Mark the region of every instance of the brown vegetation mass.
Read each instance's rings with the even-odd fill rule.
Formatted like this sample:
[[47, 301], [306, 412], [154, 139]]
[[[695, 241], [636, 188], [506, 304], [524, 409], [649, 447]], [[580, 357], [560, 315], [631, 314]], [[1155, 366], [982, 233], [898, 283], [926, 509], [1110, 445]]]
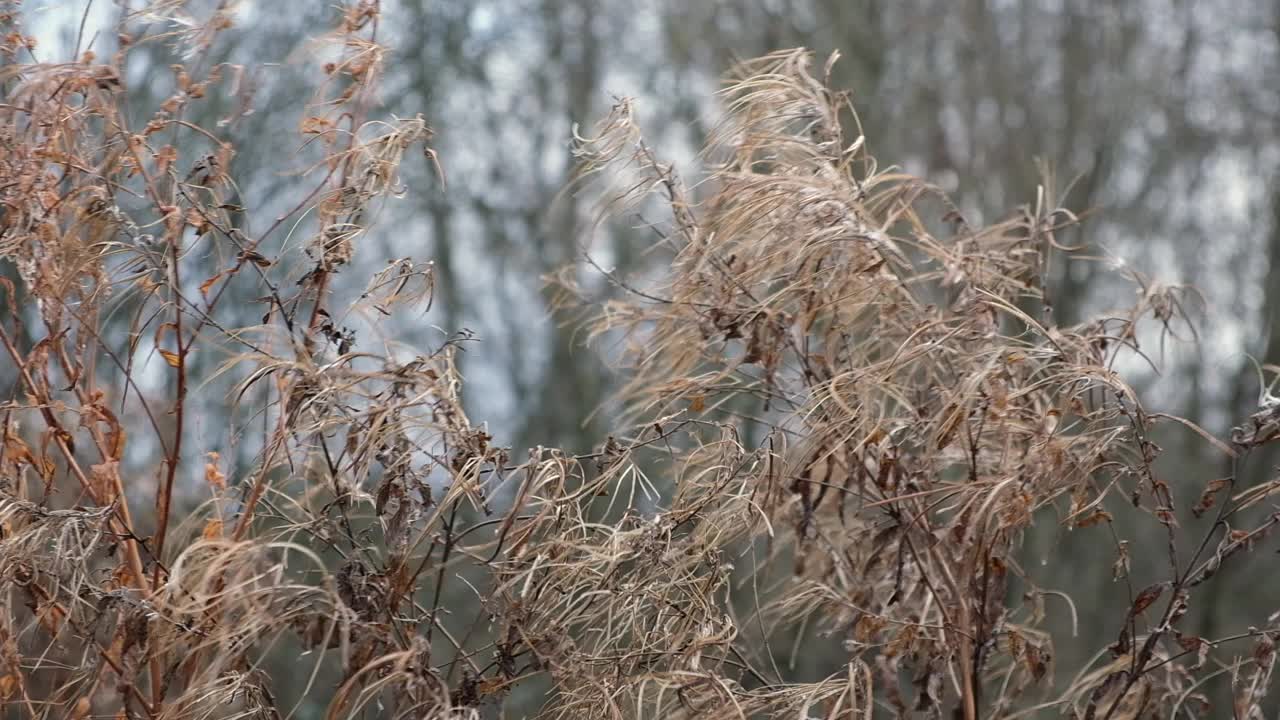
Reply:
[[[359, 254], [381, 198], [401, 192], [396, 169], [411, 151], [436, 164], [423, 118], [375, 120], [377, 82], [387, 57], [377, 42], [377, 3], [348, 3], [327, 43], [318, 91], [299, 121], [305, 143], [298, 204], [249, 237], [234, 216], [262, 210], [237, 203], [228, 128], [251, 101], [238, 68], [207, 63], [208, 49], [232, 24], [223, 13], [169, 33], [128, 38], [130, 23], [165, 27], [172, 2], [128, 18], [116, 57], [40, 63], [6, 7], [0, 111], [0, 254], [20, 280], [4, 282], [0, 335], [15, 390], [0, 414], [0, 697], [15, 717], [285, 718], [296, 708], [273, 691], [281, 673], [310, 674], [303, 693], [333, 718], [495, 717], [524, 684], [547, 689], [530, 713], [549, 718], [1031, 717], [1043, 712], [1083, 718], [1205, 717], [1204, 678], [1231, 674], [1235, 717], [1258, 717], [1274, 665], [1272, 617], [1241, 637], [1202, 638], [1180, 631], [1179, 620], [1222, 563], [1253, 547], [1280, 515], [1237, 528], [1242, 510], [1269, 501], [1276, 484], [1238, 488], [1231, 477], [1204, 482], [1199, 503], [1181, 508], [1154, 465], [1153, 425], [1176, 421], [1237, 461], [1280, 429], [1268, 404], [1223, 443], [1185, 421], [1145, 410], [1117, 368], [1143, 355], [1141, 342], [1187, 328], [1187, 291], [1133, 274], [1135, 306], [1065, 328], [1056, 323], [1046, 269], [1075, 253], [1056, 239], [1078, 217], [1058, 205], [1050, 178], [1001, 223], [974, 228], [936, 187], [873, 160], [852, 109], [805, 50], [780, 52], [738, 66], [722, 94], [725, 116], [702, 157], [710, 170], [691, 189], [643, 138], [626, 99], [589, 136], [574, 138], [580, 184], [600, 194], [600, 224], [652, 213], [650, 251], [670, 268], [646, 282], [617, 276], [584, 258], [618, 293], [599, 305], [574, 283], [582, 265], [555, 279], [565, 305], [590, 311], [592, 337], [617, 344], [624, 416], [600, 451], [576, 456], [542, 446], [515, 457], [465, 414], [455, 360], [464, 334], [408, 359], [346, 329], [329, 303], [332, 279]], [[1098, 562], [1129, 600], [1115, 626], [1090, 628], [1099, 653], [1087, 667], [1057, 668], [1046, 617], [1072, 613], [1069, 596], [1037, 585], [1018, 552], [1033, 523], [1056, 523], [1094, 536]], [[188, 395], [219, 374], [238, 379], [231, 403], [261, 437], [253, 463], [235, 468], [189, 433]], [[175, 92], [138, 128], [122, 76], [129, 50], [146, 42], [177, 43], [188, 62], [173, 68]], [[375, 317], [420, 311], [432, 294], [431, 264], [406, 257], [371, 278], [357, 305]], [[1168, 532], [1167, 557], [1133, 558], [1111, 522], [1118, 507], [1141, 513]], [[786, 665], [815, 645], [841, 648], [846, 661], [823, 678], [798, 678]], [[247, 288], [260, 297], [262, 324], [228, 327], [221, 312]], [[219, 101], [227, 122], [204, 128], [184, 118], [190, 106]], [[181, 485], [202, 467], [207, 501], [180, 511]], [[305, 254], [268, 251], [282, 233], [306, 234]], [[129, 314], [129, 337], [104, 337], [105, 315]], [[1140, 587], [1129, 574], [1140, 562], [1164, 579]], [[1183, 525], [1204, 515], [1208, 533]]]

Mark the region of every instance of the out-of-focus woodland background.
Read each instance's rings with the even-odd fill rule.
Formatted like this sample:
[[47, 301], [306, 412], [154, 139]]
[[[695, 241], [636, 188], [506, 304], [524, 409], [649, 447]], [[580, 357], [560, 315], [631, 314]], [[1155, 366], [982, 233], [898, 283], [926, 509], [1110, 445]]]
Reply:
[[[380, 39], [392, 50], [382, 97], [384, 114], [427, 117], [448, 183], [442, 187], [428, 162], [405, 163], [402, 179], [413, 191], [386, 206], [357, 263], [335, 278], [335, 297], [342, 298], [344, 278], [363, 278], [393, 257], [411, 256], [435, 262], [435, 303], [417, 322], [398, 328], [408, 344], [431, 348], [464, 327], [476, 335], [462, 356], [468, 414], [488, 423], [497, 444], [588, 451], [600, 444], [616, 410], [607, 401], [609, 345], [586, 346], [572, 317], [554, 315], [544, 278], [589, 252], [600, 265], [630, 276], [642, 275], [651, 259], [635, 252], [629, 234], [652, 232], [639, 221], [594, 227], [586, 198], [563, 192], [572, 167], [569, 141], [577, 124], [587, 127], [621, 95], [635, 96], [647, 137], [678, 163], [692, 162], [718, 112], [713, 96], [723, 72], [736, 60], [803, 44], [822, 56], [841, 51], [832, 85], [849, 89], [873, 153], [954, 193], [960, 209], [975, 224], [1029, 201], [1045, 167], [1052, 170], [1065, 206], [1090, 216], [1063, 240], [1152, 276], [1196, 286], [1207, 302], [1196, 308], [1199, 341], [1147, 348], [1160, 362], [1159, 374], [1135, 365], [1130, 374], [1151, 409], [1189, 417], [1220, 437], [1257, 406], [1261, 388], [1255, 364], [1280, 363], [1280, 3], [1225, 0], [1145, 0], [1097, 2], [1066, 0], [625, 0], [399, 0], [385, 4]], [[298, 185], [269, 160], [297, 140], [297, 111], [311, 95], [305, 45], [315, 30], [329, 25], [328, 2], [243, 2], [237, 20], [254, 32], [226, 33], [209, 60], [243, 64], [255, 111], [228, 129], [239, 147], [232, 173], [254, 207], [283, 209], [298, 202]], [[1115, 593], [1110, 558], [1076, 550], [1072, 533], [1051, 522], [1039, 525], [1023, 559], [1045, 586], [1071, 590], [1083, 638], [1059, 640], [1059, 664], [1073, 668], [1110, 633], [1127, 599]], [[1184, 628], [1209, 638], [1244, 630], [1240, 618], [1265, 613], [1280, 589], [1280, 579], [1225, 569], [1214, 600], [1198, 602]], [[1171, 430], [1154, 440], [1165, 449], [1157, 471], [1194, 499], [1205, 479], [1230, 473], [1228, 461], [1188, 432]], [[1096, 280], [1095, 264], [1055, 265], [1055, 311], [1064, 325], [1133, 291]], [[246, 464], [256, 447], [233, 444], [225, 396], [215, 380], [192, 395], [190, 435], [202, 447], [241, 448]], [[24, 22], [51, 55], [75, 44], [86, 2], [27, 3]], [[164, 43], [136, 50], [124, 83], [160, 103], [174, 83]], [[115, 4], [102, 0], [89, 8], [84, 33], [100, 57], [113, 52]], [[1244, 486], [1275, 472], [1274, 452], [1264, 447], [1251, 460]], [[826, 674], [831, 659], [801, 653], [792, 671], [798, 678]], [[1164, 537], [1156, 527], [1138, 538], [1162, 558]], [[263, 309], [245, 301], [240, 324], [252, 325]], [[14, 373], [0, 368], [0, 394], [10, 396]], [[584, 282], [602, 296], [612, 291], [584, 270]], [[105, 320], [123, 332], [129, 318], [123, 313]]]

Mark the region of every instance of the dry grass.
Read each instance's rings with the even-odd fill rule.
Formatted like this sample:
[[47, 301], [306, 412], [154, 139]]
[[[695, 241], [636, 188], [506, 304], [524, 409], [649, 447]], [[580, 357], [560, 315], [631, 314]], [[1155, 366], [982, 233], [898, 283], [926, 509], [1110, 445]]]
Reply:
[[[3, 288], [7, 313], [0, 330], [16, 392], [4, 406], [0, 485], [0, 698], [21, 717], [282, 718], [297, 710], [277, 700], [277, 647], [305, 647], [306, 695], [327, 705], [326, 718], [495, 716], [512, 689], [536, 677], [552, 685], [539, 718], [1028, 717], [1043, 711], [1085, 718], [1198, 717], [1210, 713], [1199, 685], [1213, 674], [1232, 674], [1237, 717], [1258, 717], [1273, 666], [1274, 619], [1241, 636], [1208, 640], [1180, 632], [1178, 621], [1221, 564], [1256, 545], [1280, 515], [1248, 529], [1232, 526], [1242, 509], [1270, 501], [1275, 485], [1237, 489], [1232, 478], [1207, 482], [1198, 506], [1180, 509], [1157, 472], [1152, 426], [1172, 419], [1146, 411], [1115, 366], [1142, 353], [1138, 339], [1183, 327], [1186, 290], [1133, 276], [1138, 304], [1073, 328], [1055, 323], [1049, 281], [1069, 252], [1055, 238], [1077, 218], [1056, 205], [1052, 182], [1033, 191], [1034, 201], [990, 227], [972, 227], [935, 187], [872, 160], [851, 109], [801, 50], [778, 53], [740, 66], [723, 94], [726, 117], [703, 157], [713, 169], [692, 191], [642, 138], [626, 100], [590, 136], [576, 139], [583, 181], [605, 189], [601, 220], [658, 209], [653, 253], [671, 263], [657, 284], [610, 276], [623, 298], [597, 307], [596, 336], [623, 339], [628, 423], [597, 452], [580, 457], [541, 447], [516, 460], [464, 413], [455, 359], [461, 335], [406, 362], [349, 331], [327, 306], [332, 274], [352, 264], [382, 198], [398, 191], [398, 164], [432, 137], [423, 120], [370, 120], [385, 55], [377, 43], [377, 3], [348, 4], [320, 51], [331, 57], [299, 131], [323, 156], [299, 176], [300, 205], [252, 238], [233, 223], [232, 147], [220, 132], [185, 120], [188, 108], [227, 88], [238, 69], [209, 64], [207, 54], [231, 22], [221, 7], [202, 22], [169, 22], [174, 8], [161, 2], [143, 19], [175, 32], [134, 39], [110, 62], [35, 63], [9, 14], [0, 121], [1, 254], [22, 279]], [[1031, 524], [1056, 520], [1090, 534], [1130, 601], [1087, 668], [1056, 668], [1045, 615], [1069, 608], [1025, 573], [1017, 553]], [[262, 425], [260, 451], [239, 474], [187, 430], [189, 394], [223, 374], [237, 382], [228, 405]], [[121, 66], [133, 46], [162, 40], [186, 49], [177, 88], [142, 129], [127, 125]], [[377, 317], [421, 308], [432, 292], [430, 265], [404, 258], [372, 278], [357, 308]], [[1133, 506], [1168, 532], [1168, 557], [1131, 558], [1107, 508]], [[791, 640], [837, 660], [818, 682], [789, 679], [776, 664]], [[1221, 452], [1238, 456], [1276, 436], [1274, 409], [1266, 405], [1225, 443], [1199, 434]], [[236, 282], [254, 286], [267, 311], [260, 326], [224, 323]], [[312, 208], [305, 258], [266, 255], [295, 217]], [[202, 466], [208, 501], [179, 511], [182, 479]], [[149, 340], [163, 362], [164, 394], [141, 390]], [[1163, 582], [1133, 588], [1128, 571], [1133, 562], [1165, 565]], [[1217, 517], [1206, 537], [1182, 529], [1184, 513]], [[201, 376], [191, 356], [218, 350], [231, 359]], [[127, 339], [105, 336], [111, 315], [131, 317]], [[138, 475], [140, 436], [159, 451]]]

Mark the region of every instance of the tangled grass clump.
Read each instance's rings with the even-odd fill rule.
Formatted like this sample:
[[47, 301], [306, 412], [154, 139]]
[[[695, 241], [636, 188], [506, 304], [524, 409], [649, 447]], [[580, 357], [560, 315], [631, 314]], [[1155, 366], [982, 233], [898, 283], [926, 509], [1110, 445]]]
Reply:
[[[7, 309], [0, 331], [15, 391], [4, 407], [0, 467], [0, 699], [24, 717], [283, 718], [318, 700], [326, 718], [482, 718], [513, 710], [520, 688], [547, 687], [531, 713], [547, 718], [1028, 717], [1045, 711], [1080, 718], [1199, 717], [1211, 712], [1199, 686], [1211, 675], [1232, 673], [1236, 717], [1259, 717], [1274, 662], [1274, 618], [1242, 636], [1200, 639], [1178, 624], [1222, 563], [1256, 546], [1280, 516], [1236, 529], [1241, 511], [1268, 501], [1277, 485], [1237, 489], [1233, 477], [1206, 482], [1198, 505], [1183, 509], [1154, 466], [1153, 426], [1173, 419], [1146, 411], [1116, 362], [1142, 353], [1143, 324], [1163, 334], [1184, 321], [1184, 290], [1130, 276], [1140, 289], [1137, 306], [1070, 327], [1054, 321], [1051, 264], [1068, 258], [1058, 236], [1076, 220], [1045, 183], [1032, 203], [991, 226], [973, 227], [936, 187], [872, 160], [848, 102], [798, 49], [742, 64], [723, 93], [725, 117], [703, 155], [711, 168], [694, 193], [642, 138], [629, 100], [620, 101], [591, 137], [575, 137], [581, 182], [603, 188], [602, 220], [659, 208], [652, 253], [670, 263], [658, 281], [641, 284], [606, 272], [618, 296], [597, 304], [564, 275], [564, 298], [591, 303], [594, 337], [620, 340], [625, 419], [597, 452], [577, 456], [541, 446], [515, 456], [465, 413], [456, 356], [465, 332], [412, 357], [368, 339], [351, 318], [389, 316], [430, 302], [431, 265], [406, 257], [373, 276], [350, 313], [331, 306], [333, 275], [353, 267], [381, 199], [399, 191], [398, 168], [415, 146], [435, 165], [424, 120], [370, 121], [386, 56], [377, 42], [378, 3], [361, 0], [341, 8], [318, 93], [299, 126], [321, 156], [302, 175], [299, 205], [252, 235], [234, 220], [232, 165], [234, 122], [204, 128], [185, 118], [240, 70], [206, 61], [233, 18], [223, 6], [197, 23], [166, 2], [124, 18], [120, 32], [168, 24], [174, 33], [130, 38], [106, 65], [86, 53], [63, 65], [18, 61], [30, 49], [8, 13], [0, 125], [0, 254], [22, 281], [3, 285]], [[1049, 599], [1066, 596], [1037, 584], [1019, 560], [1028, 531], [1056, 516], [1069, 527], [1093, 533], [1126, 606], [1087, 667], [1056, 668]], [[135, 48], [164, 38], [189, 50], [168, 97], [142, 129], [128, 126], [123, 64]], [[189, 398], [226, 376], [239, 447], [195, 446]], [[1112, 512], [1134, 507], [1168, 534], [1168, 558], [1132, 558]], [[1274, 437], [1265, 407], [1225, 444], [1199, 431], [1217, 450], [1237, 458]], [[290, 254], [276, 233], [310, 208], [304, 254]], [[262, 297], [263, 321], [242, 327], [233, 303], [246, 286]], [[802, 679], [778, 662], [803, 645], [825, 676]], [[1138, 588], [1129, 574], [1134, 562], [1166, 567], [1164, 580]], [[201, 478], [207, 501], [183, 510], [184, 482]], [[1206, 536], [1193, 536], [1178, 519], [1217, 514]], [[281, 692], [301, 666], [307, 678], [286, 701]], [[221, 455], [248, 448], [249, 461], [229, 464]]]

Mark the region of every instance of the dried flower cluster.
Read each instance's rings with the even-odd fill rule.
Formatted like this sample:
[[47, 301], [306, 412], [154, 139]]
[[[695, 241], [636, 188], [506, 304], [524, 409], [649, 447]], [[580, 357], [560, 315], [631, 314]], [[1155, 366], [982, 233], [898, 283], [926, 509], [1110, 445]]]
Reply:
[[[299, 698], [281, 699], [271, 658], [302, 650], [306, 699], [327, 707], [325, 718], [495, 718], [522, 685], [550, 688], [532, 713], [547, 718], [1031, 717], [1043, 712], [1090, 719], [1218, 716], [1199, 687], [1212, 674], [1231, 674], [1236, 717], [1259, 717], [1274, 664], [1275, 616], [1241, 637], [1196, 638], [1178, 623], [1220, 566], [1253, 548], [1280, 518], [1237, 528], [1243, 510], [1268, 502], [1277, 485], [1237, 488], [1232, 477], [1205, 482], [1198, 504], [1183, 509], [1158, 471], [1151, 428], [1176, 419], [1147, 412], [1115, 368], [1117, 359], [1140, 356], [1144, 324], [1163, 334], [1184, 321], [1185, 291], [1136, 276], [1136, 306], [1072, 328], [1054, 322], [1049, 268], [1069, 253], [1056, 239], [1076, 216], [1056, 206], [1051, 182], [1004, 222], [973, 228], [935, 187], [872, 160], [846, 97], [830, 88], [806, 51], [780, 52], [740, 66], [722, 96], [726, 115], [704, 155], [713, 168], [694, 193], [641, 137], [630, 101], [620, 101], [592, 137], [575, 137], [582, 181], [605, 188], [602, 220], [658, 208], [653, 249], [671, 268], [644, 286], [606, 272], [621, 298], [598, 306], [595, 334], [624, 340], [626, 426], [589, 456], [540, 447], [515, 457], [465, 414], [455, 357], [464, 333], [407, 361], [369, 343], [327, 307], [332, 277], [358, 256], [380, 199], [400, 192], [397, 167], [413, 147], [435, 162], [424, 120], [369, 120], [387, 58], [377, 41], [378, 3], [360, 0], [342, 8], [301, 133], [324, 156], [299, 177], [303, 201], [252, 237], [237, 224], [230, 135], [235, 116], [206, 129], [184, 118], [189, 108], [219, 93], [247, 112], [242, 68], [209, 64], [209, 50], [233, 24], [227, 5], [196, 22], [166, 2], [124, 19], [119, 54], [103, 65], [87, 52], [65, 64], [36, 63], [11, 1], [3, 10], [5, 70], [0, 71], [0, 256], [22, 279], [5, 285], [0, 336], [16, 390], [0, 420], [0, 700], [24, 717], [277, 718], [296, 716]], [[1021, 567], [1019, 550], [1030, 526], [1047, 521], [1095, 534], [1101, 564], [1130, 600], [1116, 627], [1095, 629], [1099, 653], [1087, 668], [1056, 668], [1047, 614], [1070, 611]], [[240, 471], [185, 431], [193, 388], [223, 373], [237, 378], [229, 405], [262, 424], [260, 450]], [[127, 124], [122, 67], [134, 47], [163, 39], [178, 45], [187, 63], [174, 67], [176, 90], [140, 129]], [[358, 304], [386, 316], [430, 302], [432, 266], [406, 257], [372, 277]], [[1123, 505], [1168, 531], [1167, 558], [1131, 557], [1111, 514]], [[1223, 443], [1178, 419], [1237, 462], [1277, 435], [1268, 405]], [[266, 315], [252, 328], [224, 324], [231, 287], [256, 286]], [[779, 667], [791, 650], [842, 658], [825, 678], [807, 682]], [[313, 208], [304, 255], [269, 255], [287, 221]], [[188, 470], [203, 466], [207, 502], [180, 512], [177, 499]], [[1162, 567], [1163, 581], [1135, 588], [1131, 566]], [[139, 378], [160, 366], [167, 392], [144, 392]], [[104, 333], [109, 314], [131, 317], [125, 338]], [[1215, 517], [1206, 536], [1182, 528], [1189, 517]], [[220, 351], [231, 359], [212, 371], [191, 358]], [[145, 22], [173, 32], [131, 38]]]

